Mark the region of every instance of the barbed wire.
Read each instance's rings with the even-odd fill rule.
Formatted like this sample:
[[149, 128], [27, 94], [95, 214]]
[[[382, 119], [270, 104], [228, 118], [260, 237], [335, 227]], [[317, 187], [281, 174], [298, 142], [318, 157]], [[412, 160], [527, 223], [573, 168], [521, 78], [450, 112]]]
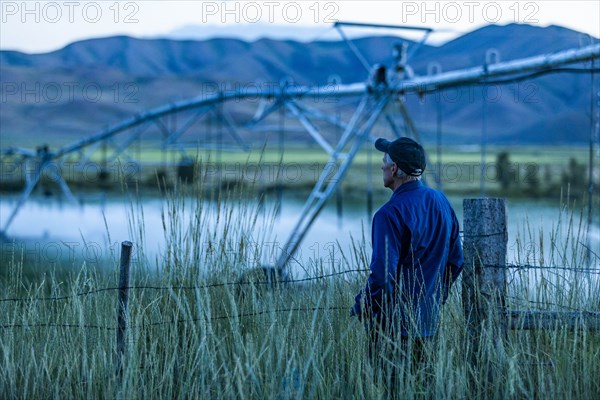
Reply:
[[507, 231], [491, 233], [483, 234], [485, 233], [471, 235], [467, 235], [463, 232], [465, 231], [459, 231], [460, 235], [463, 239], [466, 238], [484, 238], [496, 236], [502, 236], [509, 235]]
[[[370, 269], [351, 269], [322, 275], [297, 279], [273, 279], [262, 281], [241, 280], [226, 282], [212, 283], [200, 285], [178, 286], [164, 286], [142, 285], [130, 286], [121, 289], [135, 290], [155, 290], [159, 291], [192, 290], [198, 290], [222, 287], [233, 286], [256, 285], [256, 286], [265, 285], [272, 286], [281, 289], [285, 288], [287, 284], [293, 284], [314, 281], [352, 273], [369, 273]], [[600, 275], [600, 268], [588, 268], [561, 266], [549, 266], [525, 264], [484, 264], [483, 268], [502, 269], [533, 270], [541, 270], [549, 272], [560, 271], [566, 271], [590, 274], [596, 274]], [[32, 297], [8, 298], [0, 299], [0, 303], [5, 302], [23, 302], [60, 301], [73, 299], [79, 297], [120, 290], [121, 288], [117, 287], [107, 287], [88, 290], [70, 295], [45, 297]]]
[[68, 324], [46, 323], [38, 323], [34, 324], [6, 324], [0, 325], [0, 329], [19, 328], [25, 328], [23, 329], [32, 328], [69, 328], [92, 329], [110, 330], [114, 331], [118, 329], [116, 326], [109, 327], [109, 326], [94, 325], [86, 324]]
[[531, 269], [536, 270], [542, 270], [550, 272], [558, 270], [561, 271], [567, 271], [583, 273], [600, 274], [600, 268], [593, 268], [571, 267], [566, 266], [546, 265], [518, 264], [514, 264], [509, 263], [505, 264], [485, 264], [481, 266], [485, 268], [496, 269], [510, 269], [527, 270]]
[[[303, 312], [330, 311], [339, 311], [343, 310], [350, 314], [350, 306], [337, 306], [335, 307], [303, 307], [260, 310], [260, 311], [228, 315], [224, 315], [208, 318], [178, 319], [173, 319], [142, 324], [136, 324], [128, 325], [128, 329], [141, 329], [155, 326], [159, 326], [179, 324], [204, 321], [211, 321], [239, 319], [258, 316], [267, 314], [280, 313]], [[118, 329], [116, 326], [108, 326], [84, 324], [75, 324], [69, 323], [65, 324], [49, 323], [39, 323], [35, 324], [6, 324], [0, 325], [0, 329], [19, 328], [72, 328], [109, 330], [114, 331]]]
[[[588, 312], [580, 308], [578, 308], [566, 305], [556, 303], [548, 301], [541, 301], [528, 299], [520, 297], [505, 295], [505, 299], [514, 301], [516, 303], [526, 303], [540, 307], [545, 306], [543, 307], [552, 306], [560, 309], [572, 311]], [[531, 310], [534, 311], [540, 311], [538, 310]], [[546, 311], [546, 309], [543, 310]]]
[[132, 290], [197, 290], [221, 287], [233, 286], [256, 285], [265, 285], [286, 287], [285, 285], [319, 280], [352, 273], [366, 273], [371, 271], [368, 269], [352, 269], [316, 276], [299, 279], [276, 279], [261, 281], [242, 280], [227, 282], [213, 283], [201, 285], [181, 286], [156, 286], [148, 285], [130, 286], [122, 288], [116, 287], [110, 287], [94, 289], [69, 295], [49, 297], [15, 298], [8, 298], [0, 299], [0, 302], [41, 301], [56, 301], [73, 299], [79, 297], [111, 291], [116, 291], [121, 289]]
[[[303, 312], [332, 311], [344, 311], [349, 314], [350, 306], [336, 306], [334, 307], [304, 307], [272, 309], [229, 315], [224, 315], [208, 318], [204, 317], [188, 319], [172, 319], [156, 322], [128, 325], [128, 329], [136, 329], [138, 330], [150, 327], [200, 322], [205, 321], [232, 320], [259, 316], [267, 314], [280, 313]], [[119, 328], [115, 326], [108, 326], [88, 324], [76, 324], [68, 323], [64, 324], [52, 323], [38, 323], [36, 324], [6, 324], [0, 325], [0, 329], [4, 329], [21, 328], [25, 329], [44, 328], [65, 328], [88, 329], [95, 329], [111, 331], [115, 331]], [[600, 313], [561, 305], [553, 303], [546, 303], [507, 296], [510, 299], [516, 299], [534, 304], [549, 305], [553, 305], [565, 309], [586, 314], [595, 315]], [[509, 309], [505, 312], [519, 312], [524, 310], [511, 310]], [[529, 311], [557, 311], [555, 310], [526, 310]]]
[[179, 323], [203, 321], [204, 320], [215, 321], [227, 319], [237, 319], [260, 316], [261, 315], [277, 313], [304, 312], [329, 311], [337, 311], [344, 310], [350, 313], [350, 306], [338, 306], [334, 307], [309, 307], [285, 308], [269, 310], [263, 310], [254, 312], [242, 313], [231, 315], [224, 315], [208, 318], [198, 318], [173, 321], [175, 320], [157, 322], [135, 326], [133, 327], [139, 328], [169, 324], [175, 322]]
[[33, 302], [38, 301], [56, 301], [72, 299], [78, 297], [90, 295], [99, 293], [103, 292], [114, 291], [120, 289], [117, 287], [109, 287], [105, 288], [100, 288], [78, 293], [71, 295], [60, 296], [52, 297], [42, 297], [20, 298], [8, 298], [0, 299], [0, 302], [14, 302], [29, 301]]

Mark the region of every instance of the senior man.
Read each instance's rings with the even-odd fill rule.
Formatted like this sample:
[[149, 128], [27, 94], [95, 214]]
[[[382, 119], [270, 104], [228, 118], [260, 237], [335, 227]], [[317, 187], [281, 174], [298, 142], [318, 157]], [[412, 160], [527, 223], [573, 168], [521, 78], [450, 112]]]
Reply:
[[[422, 146], [410, 138], [403, 137], [391, 142], [381, 138], [376, 141], [375, 146], [377, 150], [384, 152], [382, 169], [384, 186], [394, 191], [390, 199], [374, 215], [372, 225], [372, 245], [373, 249], [370, 266], [371, 272], [365, 288], [357, 295], [350, 314], [364, 321], [371, 339], [369, 349], [373, 360], [389, 359], [391, 351], [400, 351], [400, 355], [409, 356], [412, 360], [407, 365], [417, 365], [425, 361], [428, 344], [436, 332], [440, 309], [447, 299], [450, 287], [460, 274], [463, 266], [463, 253], [459, 235], [459, 224], [454, 211], [445, 196], [440, 192], [427, 187], [420, 180], [426, 166], [425, 152]], [[397, 371], [392, 367], [392, 378], [392, 382]]]

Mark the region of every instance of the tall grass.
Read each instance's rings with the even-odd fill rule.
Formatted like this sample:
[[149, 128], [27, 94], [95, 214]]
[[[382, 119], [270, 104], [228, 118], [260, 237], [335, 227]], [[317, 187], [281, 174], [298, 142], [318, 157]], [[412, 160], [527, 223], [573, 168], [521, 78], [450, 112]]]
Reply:
[[[210, 203], [196, 192], [178, 188], [167, 194], [162, 217], [167, 246], [163, 254], [149, 261], [140, 250], [133, 272], [124, 371], [120, 380], [116, 373], [116, 327], [117, 291], [97, 289], [116, 287], [117, 256], [111, 261], [113, 273], [102, 273], [84, 266], [68, 275], [43, 274], [36, 279], [23, 277], [24, 260], [16, 253], [6, 267], [10, 271], [1, 283], [2, 299], [22, 299], [0, 302], [0, 398], [120, 398], [124, 399], [203, 398], [343, 399], [350, 398], [389, 398], [383, 374], [369, 361], [366, 334], [360, 322], [348, 316], [355, 293], [364, 285], [365, 274], [341, 272], [365, 268], [370, 251], [364, 237], [354, 241], [354, 248], [334, 260], [311, 260], [309, 273], [319, 273], [324, 263], [334, 266], [333, 277], [297, 283], [266, 285], [260, 279], [241, 279], [243, 272], [261, 265], [264, 247], [249, 245], [263, 240], [275, 218], [272, 210], [263, 210], [240, 192], [220, 193]], [[506, 339], [497, 343], [491, 326], [485, 329], [478, 349], [473, 349], [467, 333], [457, 283], [443, 311], [438, 338], [428, 354], [428, 362], [413, 371], [402, 367], [395, 391], [396, 398], [600, 398], [600, 334], [582, 329], [571, 330], [558, 324], [548, 331], [511, 331]], [[598, 311], [598, 281], [581, 271], [561, 277], [564, 271], [548, 267], [535, 275], [516, 271], [509, 282], [510, 306], [520, 309], [569, 309]], [[583, 250], [570, 229], [567, 237], [552, 235], [553, 258], [576, 269]], [[131, 206], [131, 236], [144, 250], [143, 207], [134, 201]], [[583, 291], [580, 278], [585, 275], [589, 285]], [[600, 268], [597, 258], [586, 267]], [[468, 357], [469, 350], [475, 350], [475, 362]], [[561, 251], [569, 246], [569, 261]], [[495, 379], [490, 381], [485, 371], [492, 371]], [[48, 296], [68, 298], [44, 301]], [[549, 266], [537, 260], [538, 267]]]

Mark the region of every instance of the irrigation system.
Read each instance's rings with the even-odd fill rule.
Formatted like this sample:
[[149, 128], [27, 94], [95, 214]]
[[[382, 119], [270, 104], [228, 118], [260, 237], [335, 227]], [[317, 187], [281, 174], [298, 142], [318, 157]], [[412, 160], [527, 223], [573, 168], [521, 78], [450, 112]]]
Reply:
[[[489, 51], [486, 64], [472, 68], [417, 76], [410, 69], [409, 58], [427, 38], [432, 29], [401, 26], [386, 26], [338, 22], [335, 26], [353, 52], [369, 72], [369, 79], [365, 82], [341, 84], [314, 87], [290, 85], [285, 81], [278, 87], [246, 87], [242, 90], [218, 90], [211, 94], [175, 102], [141, 112], [75, 142], [52, 151], [46, 145], [34, 150], [15, 147], [0, 149], [2, 157], [16, 157], [23, 163], [34, 166], [32, 176], [26, 175], [26, 184], [10, 215], [4, 220], [0, 233], [5, 235], [15, 217], [40, 181], [41, 176], [51, 163], [55, 163], [75, 154], [85, 157], [101, 146], [113, 148], [113, 159], [122, 154], [139, 139], [151, 125], [161, 132], [162, 149], [173, 148], [180, 150], [184, 156], [188, 147], [182, 139], [195, 124], [211, 115], [218, 115], [224, 129], [219, 135], [229, 135], [229, 139], [242, 151], [251, 148], [244, 138], [247, 131], [260, 132], [260, 124], [277, 111], [285, 111], [328, 155], [329, 159], [306, 201], [299, 217], [277, 259], [275, 269], [282, 271], [293, 256], [313, 223], [326, 203], [340, 186], [362, 145], [368, 141], [373, 141], [372, 129], [380, 120], [387, 124], [396, 135], [401, 136], [400, 131], [390, 116], [392, 112], [401, 115], [405, 128], [403, 133], [419, 139], [418, 132], [403, 100], [408, 93], [422, 95], [456, 87], [487, 83], [501, 79], [512, 80], [530, 79], [535, 76], [554, 72], [563, 67], [600, 58], [600, 44], [505, 62], [497, 62], [495, 51]], [[360, 52], [344, 34], [343, 26], [397, 28], [423, 31], [425, 37], [408, 52], [405, 44], [394, 47], [394, 65], [370, 65]], [[309, 106], [306, 101], [326, 96], [338, 98], [353, 97], [359, 100], [346, 122], [341, 117]], [[251, 99], [257, 104], [252, 117], [242, 122], [232, 116], [222, 105], [234, 102], [240, 102]], [[323, 134], [323, 123], [342, 132], [334, 142]], [[55, 178], [67, 198], [74, 197], [65, 179], [60, 174]], [[170, 118], [175, 115], [186, 118], [182, 123], [169, 123]], [[201, 143], [204, 138], [198, 137], [196, 143]], [[118, 144], [116, 137], [122, 137]]]

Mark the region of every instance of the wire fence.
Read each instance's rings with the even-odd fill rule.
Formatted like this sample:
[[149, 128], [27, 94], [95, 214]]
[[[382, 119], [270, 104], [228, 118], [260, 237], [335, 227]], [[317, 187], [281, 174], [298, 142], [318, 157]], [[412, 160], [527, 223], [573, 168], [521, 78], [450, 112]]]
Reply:
[[130, 286], [123, 288], [115, 287], [99, 288], [66, 296], [27, 298], [8, 298], [0, 299], [0, 302], [12, 302], [57, 301], [73, 299], [79, 297], [124, 289], [135, 290], [156, 290], [160, 291], [183, 290], [199, 290], [213, 288], [232, 286], [237, 286], [254, 285], [258, 286], [263, 285], [274, 285], [275, 281], [283, 284], [279, 287], [284, 287], [289, 284], [302, 283], [330, 278], [351, 273], [370, 272], [368, 269], [354, 269], [352, 270], [346, 270], [327, 274], [299, 279], [293, 279], [276, 281], [272, 280], [258, 281], [240, 280], [228, 282], [212, 283], [202, 285], [182, 286], [150, 286], [146, 285], [138, 286]]
[[[337, 306], [335, 307], [308, 307], [286, 308], [259, 311], [248, 313], [242, 313], [234, 315], [222, 315], [214, 317], [206, 318], [178, 319], [172, 319], [142, 324], [130, 324], [127, 328], [134, 329], [142, 329], [157, 326], [172, 325], [176, 325], [188, 323], [195, 323], [205, 321], [213, 321], [235, 319], [254, 317], [267, 314], [280, 313], [303, 312], [332, 311], [343, 311], [349, 314], [350, 306]], [[45, 323], [39, 323], [35, 324], [16, 324], [0, 325], [1, 329], [16, 328], [66, 328], [89, 329], [95, 329], [111, 331], [115, 331], [119, 328], [116, 326], [107, 326], [91, 324], [67, 324]]]
[[[277, 284], [277, 288], [284, 288], [289, 284], [303, 283], [321, 280], [351, 273], [370, 273], [370, 269], [352, 269], [315, 276], [298, 279], [267, 280], [261, 281], [240, 280], [227, 282], [212, 283], [200, 285], [174, 286], [154, 286], [150, 285], [130, 286], [122, 288], [114, 287], [99, 288], [64, 296], [38, 297], [3, 298], [0, 302], [31, 302], [58, 301], [69, 300], [80, 297], [114, 291], [121, 289], [136, 290], [149, 290], [166, 291], [187, 290], [191, 291], [223, 287], [252, 285], [259, 286], [263, 285], [270, 286]], [[518, 271], [529, 270], [540, 270], [551, 273], [557, 271], [566, 271], [587, 274], [600, 275], [600, 268], [588, 268], [557, 266], [550, 266], [530, 265], [526, 264], [520, 265], [513, 264], [497, 265], [485, 264], [484, 268], [503, 269], [514, 269]]]
[[[251, 285], [258, 286], [265, 285], [274, 290], [286, 290], [290, 285], [318, 281], [355, 273], [369, 274], [370, 269], [352, 269], [298, 279], [293, 279], [277, 281], [271, 280], [254, 281], [244, 280], [210, 283], [198, 285], [165, 286], [135, 285], [124, 287], [109, 287], [93, 289], [63, 296], [6, 298], [0, 299], [0, 303], [10, 302], [14, 303], [55, 302], [72, 300], [77, 298], [122, 290], [191, 291], [228, 287], [241, 287]], [[141, 324], [130, 324], [127, 328], [140, 329], [159, 326], [222, 320], [247, 318], [276, 313], [327, 312], [344, 312], [349, 313], [350, 305], [343, 306], [323, 307], [296, 307], [268, 309], [251, 312], [204, 317], [189, 319], [172, 319]], [[547, 272], [566, 271], [600, 276], [600, 268], [583, 268], [564, 266], [523, 265], [508, 264], [504, 265], [484, 265], [484, 268], [489, 268], [521, 271], [532, 270], [539, 270]], [[79, 329], [94, 329], [110, 331], [116, 331], [119, 327], [94, 324], [44, 322], [32, 324], [0, 324], [0, 329], [7, 329], [20, 328], [25, 329], [56, 328]], [[521, 297], [506, 295], [506, 299], [515, 303], [526, 303], [532, 306], [546, 309], [550, 306], [560, 310], [585, 312], [579, 308], [547, 301], [533, 300]]]

